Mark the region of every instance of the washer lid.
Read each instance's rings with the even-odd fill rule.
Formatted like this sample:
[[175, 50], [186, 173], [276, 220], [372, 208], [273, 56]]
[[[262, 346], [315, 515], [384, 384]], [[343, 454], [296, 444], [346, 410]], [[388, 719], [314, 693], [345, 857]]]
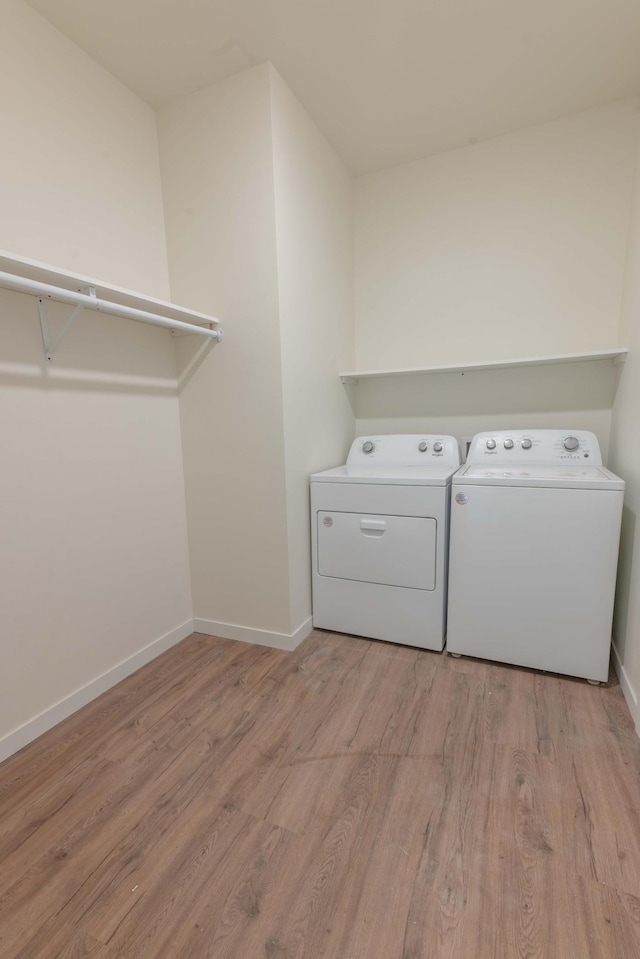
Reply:
[[310, 478], [312, 482], [349, 483], [390, 485], [427, 486], [444, 486], [449, 485], [456, 466], [401, 466], [397, 467], [381, 464], [377, 466], [351, 466], [347, 465], [312, 474]]
[[456, 484], [492, 486], [510, 486], [585, 489], [624, 490], [624, 481], [603, 467], [597, 466], [586, 467], [558, 466], [516, 466], [504, 469], [497, 465], [491, 466], [470, 464], [461, 468], [456, 474], [453, 481]]

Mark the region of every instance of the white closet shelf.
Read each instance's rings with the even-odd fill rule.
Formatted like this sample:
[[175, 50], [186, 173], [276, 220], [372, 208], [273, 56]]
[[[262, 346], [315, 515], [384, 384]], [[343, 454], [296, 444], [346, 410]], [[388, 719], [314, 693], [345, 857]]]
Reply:
[[[222, 340], [223, 334], [217, 318], [103, 282], [80, 274], [76, 274], [10, 253], [0, 251], [0, 287], [36, 296], [46, 359], [52, 360], [56, 349], [84, 308], [170, 329], [172, 335], [198, 334], [218, 342]], [[64, 303], [75, 307], [66, 324], [55, 341], [51, 340], [47, 321], [46, 304], [49, 300]]]
[[353, 383], [363, 379], [411, 375], [447, 373], [460, 373], [510, 368], [527, 367], [568, 363], [609, 360], [615, 364], [623, 362], [628, 352], [627, 348], [616, 348], [602, 351], [581, 352], [495, 361], [486, 361], [474, 363], [468, 363], [411, 368], [365, 371], [353, 371], [340, 374], [341, 382], [346, 383]]

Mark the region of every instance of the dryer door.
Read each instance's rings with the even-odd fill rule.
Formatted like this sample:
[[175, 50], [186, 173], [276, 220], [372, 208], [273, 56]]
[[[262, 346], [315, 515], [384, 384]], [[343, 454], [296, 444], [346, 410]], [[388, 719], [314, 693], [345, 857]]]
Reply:
[[318, 572], [322, 576], [425, 590], [435, 590], [436, 581], [436, 542], [437, 524], [435, 518], [325, 511], [317, 511]]

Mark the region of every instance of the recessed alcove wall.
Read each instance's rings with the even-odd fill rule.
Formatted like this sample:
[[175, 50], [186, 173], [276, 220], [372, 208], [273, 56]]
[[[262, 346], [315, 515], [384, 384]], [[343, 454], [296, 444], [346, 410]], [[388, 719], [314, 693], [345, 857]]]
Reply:
[[598, 437], [605, 460], [608, 450], [612, 406], [622, 365], [614, 366], [610, 359], [591, 362], [571, 363], [523, 368], [488, 370], [459, 373], [417, 374], [359, 381], [354, 390], [357, 433], [442, 432], [462, 438], [483, 430], [550, 428], [593, 430]]

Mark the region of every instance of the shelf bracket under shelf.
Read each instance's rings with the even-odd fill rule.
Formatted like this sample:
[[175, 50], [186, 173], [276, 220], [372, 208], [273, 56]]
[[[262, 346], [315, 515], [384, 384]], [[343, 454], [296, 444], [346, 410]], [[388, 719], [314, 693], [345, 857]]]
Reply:
[[[75, 306], [66, 323], [56, 339], [52, 341], [48, 321], [46, 301], [43, 297], [36, 297], [43, 344], [45, 359], [50, 362], [52, 361], [56, 351], [67, 334], [74, 325], [82, 312], [85, 305], [81, 303]], [[89, 295], [95, 296], [95, 289], [91, 288]]]

